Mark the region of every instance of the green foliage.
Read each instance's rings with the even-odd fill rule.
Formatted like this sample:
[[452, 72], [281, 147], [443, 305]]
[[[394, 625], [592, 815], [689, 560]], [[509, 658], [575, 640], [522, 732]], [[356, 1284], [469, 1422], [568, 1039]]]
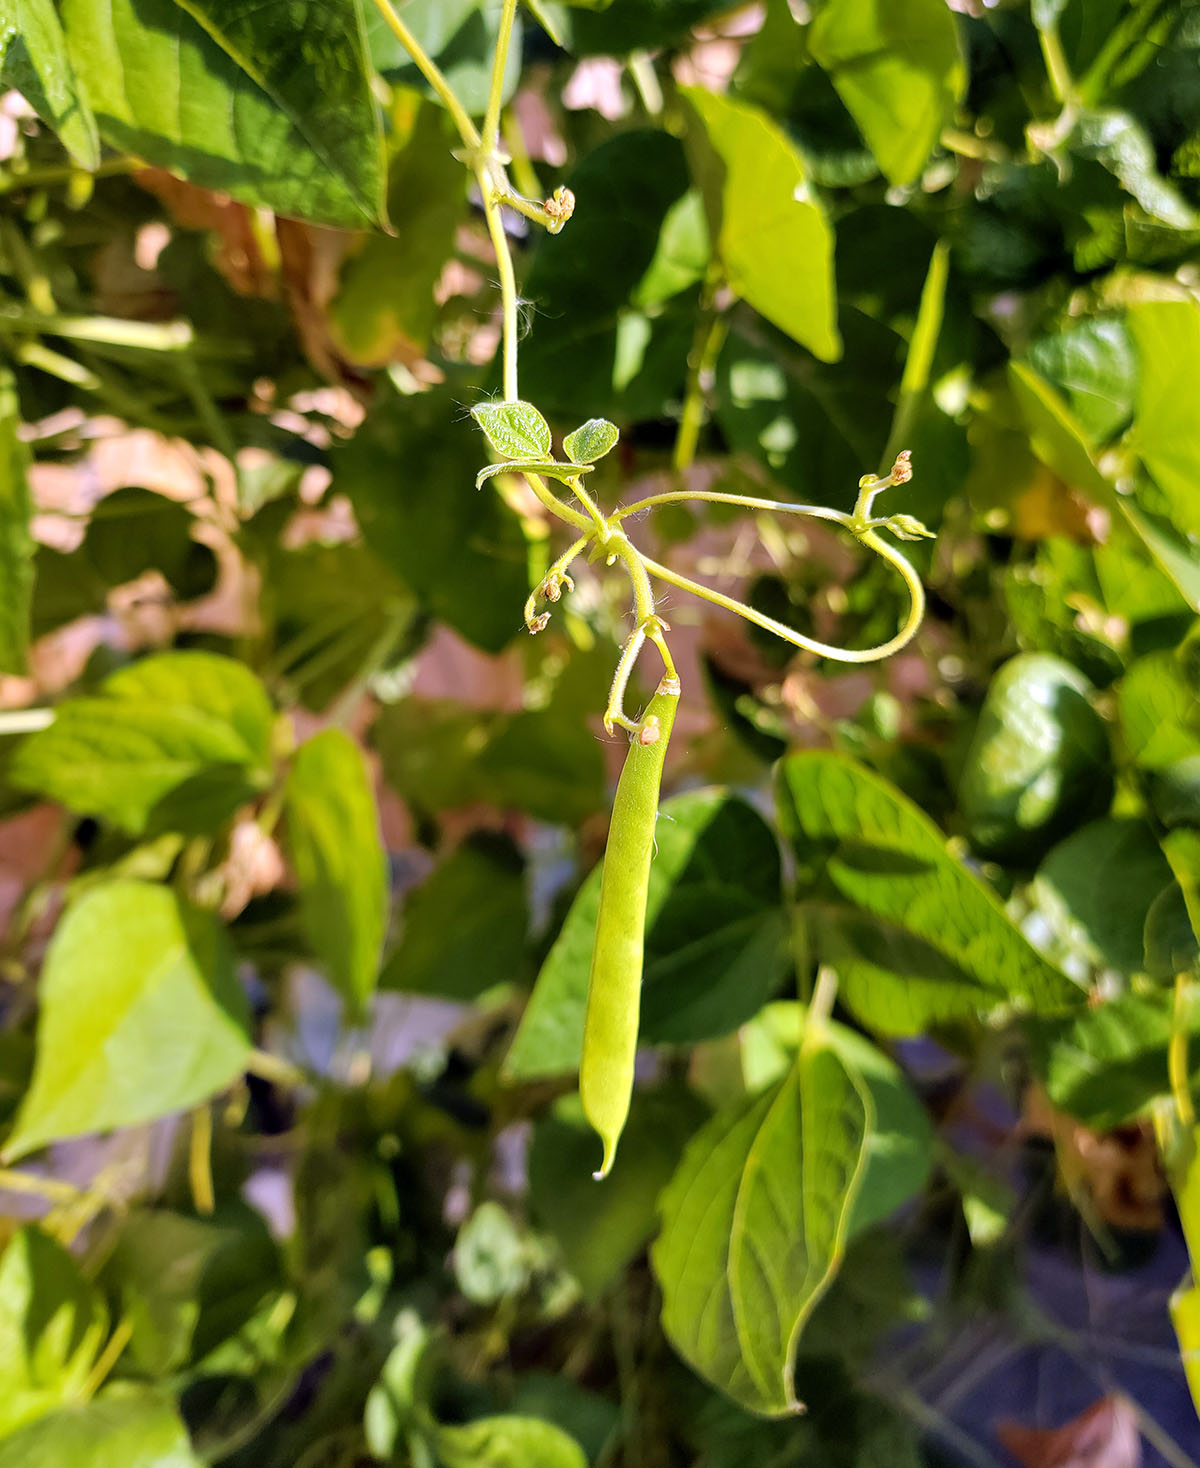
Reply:
[[148, 1121], [197, 1104], [222, 1090], [241, 1072], [249, 1049], [247, 1008], [223, 929], [210, 914], [187, 906], [167, 887], [121, 879], [91, 889], [67, 910], [47, 955], [41, 981], [37, 1057], [32, 1080], [5, 1148], [8, 1157], [20, 1156], [53, 1140]]
[[[231, 7], [208, 0], [14, 0], [0, 23], [0, 79], [13, 90], [0, 143], [0, 1468], [514, 1468], [661, 1465], [921, 1468], [951, 1451], [991, 1462], [990, 1421], [941, 1416], [979, 1321], [1020, 1348], [1043, 1345], [1052, 1301], [1021, 1293], [1026, 1239], [1046, 1221], [1014, 1154], [1054, 1107], [1056, 1203], [1106, 1251], [1130, 1219], [1087, 1161], [1154, 1138], [1194, 1266], [1171, 1310], [1198, 1401], [1200, 1156], [1193, 1071], [1200, 1030], [1200, 313], [1200, 44], [1194, 4], [1075, 0], [949, 7], [944, 0], [767, 0], [325, 0]], [[995, 1088], [1024, 1114], [999, 1137]]]

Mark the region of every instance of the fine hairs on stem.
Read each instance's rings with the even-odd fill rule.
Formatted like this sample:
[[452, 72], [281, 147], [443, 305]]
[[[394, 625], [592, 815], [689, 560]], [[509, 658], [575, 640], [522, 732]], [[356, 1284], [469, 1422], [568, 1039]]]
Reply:
[[[548, 458], [548, 430], [534, 408], [520, 401], [518, 352], [519, 332], [516, 273], [501, 211], [509, 206], [555, 234], [571, 219], [574, 197], [563, 188], [541, 203], [522, 197], [509, 183], [501, 138], [502, 92], [519, 0], [504, 0], [482, 129], [478, 129], [436, 63], [429, 57], [389, 0], [374, 0], [376, 8], [448, 111], [462, 140], [459, 156], [474, 175], [496, 259], [501, 299], [503, 404], [498, 406], [525, 410], [544, 430], [545, 464], [528, 461], [480, 420], [493, 444], [524, 479], [544, 509], [580, 537], [554, 563], [525, 606], [525, 624], [532, 634], [545, 629], [551, 613], [537, 610], [538, 597], [552, 603], [574, 587], [568, 568], [585, 550], [625, 569], [633, 595], [634, 627], [620, 654], [604, 718], [609, 731], [618, 725], [636, 734], [640, 726], [624, 712], [624, 695], [636, 663], [648, 641], [660, 652], [668, 678], [677, 678], [665, 636], [670, 627], [657, 615], [652, 577], [737, 614], [803, 650], [844, 663], [861, 664], [884, 659], [903, 648], [917, 632], [925, 609], [922, 582], [906, 557], [878, 533], [883, 530], [912, 541], [930, 533], [910, 515], [872, 518], [873, 501], [884, 489], [907, 482], [912, 476], [909, 452], [898, 451], [887, 477], [864, 476], [853, 512], [715, 492], [681, 490], [651, 496], [605, 516], [582, 484], [589, 464], [559, 464]], [[895, 637], [865, 651], [843, 649], [806, 636], [738, 601], [661, 565], [640, 552], [622, 528], [622, 521], [642, 511], [689, 500], [823, 519], [841, 526], [898, 572], [910, 595], [909, 611]], [[725, 324], [718, 303], [727, 292], [718, 264], [713, 263], [705, 283], [701, 313], [689, 366], [689, 383], [672, 463], [685, 470], [694, 458], [705, 411], [706, 389], [724, 340]], [[547, 477], [561, 481], [581, 508], [564, 501], [548, 487]], [[603, 454], [616, 442], [616, 429], [612, 433]]]

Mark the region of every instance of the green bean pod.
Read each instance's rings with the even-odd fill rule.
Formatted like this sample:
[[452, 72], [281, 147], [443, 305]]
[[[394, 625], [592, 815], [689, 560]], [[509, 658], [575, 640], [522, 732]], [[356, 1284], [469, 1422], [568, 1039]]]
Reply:
[[633, 1084], [639, 1017], [648, 886], [664, 761], [679, 698], [679, 679], [664, 677], [635, 731], [617, 788], [602, 873], [600, 901], [588, 992], [580, 1080], [584, 1113], [604, 1143], [604, 1158], [596, 1178], [606, 1177], [614, 1161], [617, 1143], [628, 1116]]

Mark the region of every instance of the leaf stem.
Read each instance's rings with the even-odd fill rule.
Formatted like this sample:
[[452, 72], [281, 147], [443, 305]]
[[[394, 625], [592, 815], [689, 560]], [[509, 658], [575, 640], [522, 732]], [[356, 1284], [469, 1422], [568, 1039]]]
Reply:
[[1173, 1015], [1168, 1048], [1168, 1069], [1171, 1094], [1174, 1101], [1179, 1122], [1184, 1129], [1195, 1127], [1195, 1111], [1192, 1099], [1188, 1063], [1189, 1037], [1188, 1013], [1190, 983], [1185, 973], [1178, 973], [1175, 980]]
[[9, 1168], [0, 1168], [0, 1191], [7, 1191], [27, 1196], [39, 1196], [55, 1203], [74, 1204], [83, 1196], [83, 1190], [62, 1180]]
[[0, 711], [0, 736], [31, 733], [47, 728], [54, 722], [55, 712], [54, 708], [29, 708]]
[[672, 457], [672, 466], [678, 472], [685, 470], [694, 462], [700, 435], [707, 414], [707, 400], [715, 374], [716, 365], [728, 334], [727, 324], [715, 304], [717, 292], [723, 280], [716, 265], [710, 267], [702, 290], [695, 334], [689, 358], [689, 371], [685, 398]]
[[393, 7], [389, 0], [374, 0], [376, 8], [382, 17], [449, 112], [464, 145], [470, 151], [478, 150], [481, 143], [480, 134], [444, 75]]
[[133, 1321], [127, 1316], [121, 1319], [114, 1329], [101, 1355], [97, 1358], [80, 1391], [81, 1401], [89, 1401], [101, 1387], [116, 1364], [132, 1336], [133, 1330]]
[[498, 149], [500, 137], [500, 122], [504, 81], [513, 32], [518, 0], [504, 0], [497, 37], [489, 95], [482, 133], [483, 146], [486, 152], [493, 153]]
[[212, 1169], [213, 1122], [211, 1105], [205, 1104], [192, 1111], [189, 1145], [188, 1173], [193, 1202], [198, 1213], [209, 1217], [215, 1210], [215, 1198]]

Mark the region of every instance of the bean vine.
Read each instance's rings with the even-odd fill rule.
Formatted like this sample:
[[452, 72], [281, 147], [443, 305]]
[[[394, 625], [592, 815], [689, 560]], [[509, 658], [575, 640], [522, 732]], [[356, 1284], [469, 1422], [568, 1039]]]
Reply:
[[[576, 199], [563, 187], [542, 202], [524, 197], [510, 184], [501, 137], [503, 84], [519, 0], [503, 0], [483, 127], [478, 129], [447, 79], [388, 0], [373, 0], [381, 16], [447, 109], [460, 137], [458, 156], [475, 178], [497, 266], [502, 318], [502, 401], [479, 404], [471, 412], [498, 459], [479, 471], [477, 487], [504, 473], [521, 477], [547, 512], [576, 536], [545, 573], [525, 604], [524, 622], [531, 635], [545, 630], [554, 604], [575, 588], [569, 569], [582, 554], [624, 570], [631, 586], [633, 627], [619, 654], [602, 722], [610, 735], [619, 727], [628, 733], [630, 747], [616, 792], [602, 876], [600, 906], [590, 975], [581, 1070], [584, 1111], [605, 1146], [599, 1178], [610, 1171], [631, 1099], [638, 1024], [647, 895], [661, 777], [681, 686], [654, 590], [655, 580], [687, 592], [744, 618], [801, 650], [848, 664], [872, 663], [898, 652], [913, 638], [924, 616], [923, 584], [910, 562], [880, 531], [910, 542], [932, 534], [906, 513], [875, 517], [874, 502], [883, 491], [909, 482], [912, 472], [910, 451], [898, 450], [886, 476], [863, 475], [853, 511], [687, 488], [653, 495], [604, 514], [584, 484], [588, 473], [618, 444], [618, 427], [604, 419], [590, 419], [563, 440], [561, 459], [554, 456], [552, 431], [541, 412], [519, 395], [519, 303], [515, 268], [502, 213], [507, 207], [556, 235], [571, 221]], [[651, 559], [632, 542], [624, 523], [640, 513], [683, 501], [718, 503], [749, 510], [825, 520], [839, 526], [898, 573], [907, 588], [910, 609], [896, 635], [878, 646], [856, 651], [821, 642]], [[688, 387], [672, 462], [678, 472], [692, 463], [705, 410], [705, 385], [724, 337], [724, 322], [715, 304], [724, 283], [714, 268], [705, 286], [706, 307], [689, 362]], [[648, 706], [637, 715], [627, 713], [625, 699], [634, 668], [649, 643], [662, 661], [662, 678]]]

